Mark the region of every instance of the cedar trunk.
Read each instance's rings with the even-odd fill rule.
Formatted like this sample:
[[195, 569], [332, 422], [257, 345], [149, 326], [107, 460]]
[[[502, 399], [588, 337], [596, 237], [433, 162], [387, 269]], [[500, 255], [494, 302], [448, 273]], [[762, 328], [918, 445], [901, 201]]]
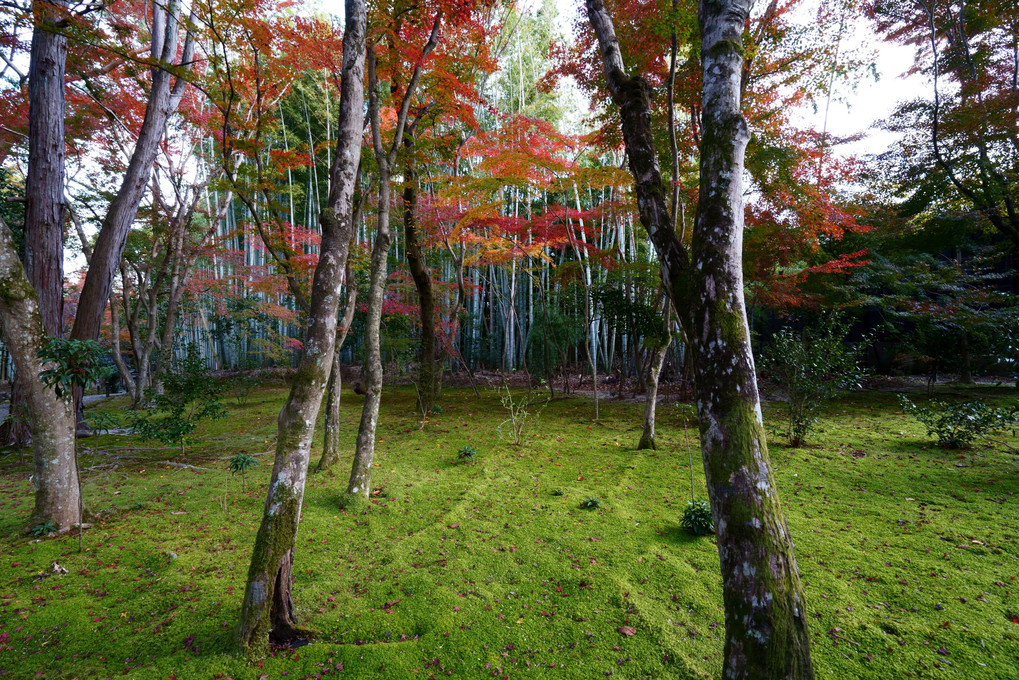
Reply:
[[742, 64], [742, 35], [750, 4], [749, 0], [703, 1], [698, 11], [702, 37], [703, 95], [700, 196], [690, 259], [675, 232], [653, 141], [649, 86], [642, 78], [627, 76], [609, 15], [600, 0], [587, 0], [588, 14], [598, 38], [609, 89], [620, 110], [624, 140], [631, 171], [634, 175], [640, 217], [657, 252], [691, 348], [703, 461], [715, 523], [722, 575], [726, 628], [723, 667], [724, 678], [813, 678], [803, 589], [769, 461], [744, 304], [741, 258], [743, 222], [742, 182], [744, 150], [750, 135], [740, 111], [740, 76]]
[[331, 171], [328, 207], [320, 215], [322, 231], [319, 262], [314, 272], [308, 329], [304, 351], [293, 380], [289, 397], [279, 416], [277, 451], [262, 520], [255, 543], [243, 602], [239, 627], [240, 644], [248, 655], [264, 654], [268, 641], [287, 643], [307, 633], [298, 627], [295, 619], [292, 592], [292, 563], [315, 423], [333, 358], [339, 302], [338, 295], [353, 230], [351, 211], [363, 124], [363, 81], [366, 14], [363, 0], [346, 0], [342, 75], [336, 156]]
[[35, 504], [30, 526], [51, 522], [61, 532], [81, 522], [81, 497], [75, 458], [75, 424], [73, 404], [69, 398], [59, 398], [54, 391], [43, 384], [39, 377], [45, 367], [38, 358], [38, 352], [47, 336], [44, 328], [38, 300], [14, 248], [13, 241], [7, 225], [0, 220], [0, 317], [3, 339], [19, 374], [24, 377], [24, 397], [29, 411], [34, 463]]
[[[26, 207], [24, 241], [24, 268], [30, 284], [36, 292], [44, 330], [49, 336], [60, 337], [63, 306], [63, 231], [65, 216], [64, 78], [68, 38], [57, 29], [57, 25], [66, 19], [66, 0], [35, 0], [32, 5], [35, 25], [32, 37], [29, 67], [29, 148], [26, 184]], [[13, 417], [4, 424], [0, 441], [20, 447], [26, 446], [31, 435], [26, 418]], [[19, 371], [12, 386], [9, 414], [33, 416], [27, 402], [27, 392], [32, 389], [26, 382], [27, 378]]]

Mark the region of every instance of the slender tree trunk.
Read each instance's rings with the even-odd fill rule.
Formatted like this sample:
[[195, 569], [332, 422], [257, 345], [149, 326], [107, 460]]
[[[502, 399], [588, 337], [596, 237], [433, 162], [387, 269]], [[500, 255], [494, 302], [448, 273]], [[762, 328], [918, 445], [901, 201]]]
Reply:
[[674, 303], [680, 313], [692, 353], [704, 467], [716, 529], [722, 576], [726, 627], [722, 676], [728, 679], [813, 679], [803, 590], [768, 456], [745, 309], [741, 261], [743, 222], [743, 157], [749, 134], [740, 110], [740, 78], [742, 63], [742, 34], [749, 11], [750, 0], [703, 1], [698, 11], [702, 37], [703, 95], [700, 197], [694, 231], [691, 261], [676, 234], [656, 154], [650, 111], [650, 86], [641, 78], [627, 76], [609, 15], [600, 0], [587, 0], [588, 16], [597, 35], [609, 89], [620, 110], [625, 147], [636, 186], [639, 215], [656, 250]]
[[342, 75], [336, 156], [331, 170], [328, 206], [321, 215], [322, 236], [319, 261], [313, 278], [311, 308], [304, 352], [292, 383], [290, 395], [279, 416], [276, 456], [262, 520], [255, 543], [243, 602], [239, 627], [240, 646], [250, 655], [264, 654], [269, 639], [285, 644], [306, 633], [298, 627], [295, 619], [292, 592], [292, 563], [314, 427], [334, 352], [340, 286], [354, 226], [351, 219], [353, 197], [363, 126], [363, 80], [366, 14], [363, 0], [346, 0]]
[[671, 344], [671, 303], [666, 299], [664, 314], [664, 331], [666, 337], [652, 356], [646, 383], [646, 400], [642, 435], [637, 446], [637, 450], [652, 449], [657, 449], [655, 434], [656, 410], [659, 380], [663, 365]]
[[392, 238], [389, 226], [391, 189], [390, 184], [391, 171], [406, 128], [410, 106], [420, 79], [423, 61], [434, 49], [437, 43], [443, 15], [440, 11], [435, 19], [429, 39], [422, 51], [421, 61], [416, 67], [403, 95], [397, 115], [393, 139], [388, 150], [383, 147], [377, 88], [378, 84], [374, 48], [369, 48], [367, 57], [370, 123], [373, 149], [379, 170], [379, 200], [377, 212], [377, 231], [372, 251], [365, 335], [365, 359], [363, 380], [366, 393], [357, 438], [356, 448], [347, 490], [347, 494], [359, 494], [367, 497], [370, 492], [370, 475], [374, 452], [375, 436], [383, 385], [383, 369], [381, 360], [380, 333], [381, 317], [387, 274], [387, 258]]
[[67, 530], [81, 521], [81, 497], [75, 457], [75, 424], [73, 404], [69, 396], [57, 397], [55, 391], [45, 386], [39, 377], [45, 367], [38, 357], [38, 352], [47, 338], [37, 298], [14, 247], [8, 226], [0, 219], [0, 317], [3, 339], [18, 372], [23, 378], [25, 402], [28, 408], [33, 450], [35, 501], [30, 527], [50, 522], [59, 530]]
[[421, 341], [418, 381], [418, 407], [423, 416], [427, 417], [434, 405], [438, 395], [437, 382], [435, 322], [435, 303], [431, 277], [426, 265], [418, 236], [417, 219], [418, 179], [414, 160], [415, 139], [413, 129], [409, 129], [403, 143], [407, 152], [407, 162], [405, 167], [403, 196], [406, 257], [409, 269], [417, 290], [420, 307]]
[[[350, 328], [356, 308], [356, 303], [358, 291], [348, 259], [345, 276], [347, 290], [346, 305], [343, 317], [338, 328], [332, 367], [327, 388], [326, 413], [324, 432], [323, 454], [316, 468], [316, 472], [321, 472], [330, 468], [340, 460], [340, 405], [342, 389], [341, 360], [341, 351]], [[355, 211], [354, 224], [357, 224], [357, 211]]]

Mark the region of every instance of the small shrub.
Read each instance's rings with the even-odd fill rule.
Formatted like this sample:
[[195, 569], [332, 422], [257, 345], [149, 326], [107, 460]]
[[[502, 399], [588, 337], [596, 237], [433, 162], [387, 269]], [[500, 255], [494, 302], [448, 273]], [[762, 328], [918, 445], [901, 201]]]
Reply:
[[154, 409], [138, 415], [132, 423], [132, 427], [143, 440], [157, 440], [168, 445], [179, 445], [183, 455], [187, 443], [200, 421], [207, 419], [218, 419], [226, 416], [226, 411], [220, 401], [221, 385], [210, 374], [196, 347], [190, 345], [185, 356], [174, 361], [171, 369], [164, 377], [164, 393], [153, 395]]
[[848, 327], [835, 317], [827, 317], [817, 328], [806, 331], [802, 337], [787, 328], [776, 334], [773, 346], [764, 356], [763, 365], [771, 381], [785, 393], [789, 430], [789, 439], [792, 446], [801, 446], [819, 417], [826, 403], [846, 390], [859, 388], [864, 375], [857, 359], [857, 351], [846, 342]]
[[119, 418], [112, 411], [97, 411], [89, 415], [88, 420], [90, 426], [93, 431], [98, 434], [108, 433], [113, 429], [119, 426], [120, 422]]
[[708, 502], [704, 500], [688, 501], [680, 522], [682, 528], [692, 534], [697, 536], [709, 534], [714, 532], [713, 518], [710, 506]]
[[924, 405], [916, 404], [904, 395], [899, 398], [903, 410], [925, 426], [928, 437], [936, 437], [939, 446], [947, 448], [966, 448], [976, 440], [1015, 426], [1019, 420], [1019, 405], [997, 408], [991, 406], [979, 400], [951, 403], [933, 400]]
[[246, 491], [246, 474], [248, 470], [258, 465], [257, 460], [245, 452], [240, 452], [229, 458], [229, 469], [233, 475], [240, 473], [242, 477], [242, 491]]
[[564, 495], [564, 493], [561, 489], [557, 488], [552, 490], [551, 495], [555, 497], [560, 497]]
[[456, 457], [458, 462], [468, 464], [473, 463], [478, 453], [474, 448], [468, 445], [465, 445], [458, 450]]
[[45, 522], [35, 526], [30, 529], [31, 534], [36, 537], [41, 537], [57, 531], [58, 527], [52, 520], [46, 520]]
[[515, 399], [508, 385], [503, 385], [503, 390], [499, 391], [500, 400], [509, 417], [497, 426], [497, 432], [502, 438], [504, 428], [508, 425], [515, 446], [522, 446], [524, 433], [529, 423], [536, 421], [542, 411], [549, 402], [550, 398], [547, 393], [530, 392], [520, 397]]
[[601, 502], [599, 498], [595, 497], [586, 497], [580, 504], [580, 509], [591, 510], [597, 509], [601, 507]]
[[255, 376], [248, 374], [240, 374], [231, 378], [229, 382], [229, 388], [238, 405], [246, 405], [252, 389], [259, 383]]

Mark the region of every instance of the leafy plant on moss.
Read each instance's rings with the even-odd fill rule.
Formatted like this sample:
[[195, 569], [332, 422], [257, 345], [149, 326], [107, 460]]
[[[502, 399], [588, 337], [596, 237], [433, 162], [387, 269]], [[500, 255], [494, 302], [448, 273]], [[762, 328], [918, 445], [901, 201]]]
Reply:
[[84, 388], [101, 377], [103, 369], [102, 361], [106, 353], [96, 340], [75, 340], [63, 338], [48, 338], [38, 353], [38, 357], [49, 366], [38, 375], [46, 386], [53, 388], [58, 397], [63, 398], [70, 395], [74, 388]]
[[30, 533], [36, 537], [41, 537], [57, 531], [58, 527], [52, 520], [46, 520], [46, 521], [31, 528]]
[[602, 504], [599, 498], [595, 497], [588, 497], [581, 501], [580, 506], [581, 509], [592, 510], [600, 508]]
[[246, 491], [246, 475], [248, 471], [258, 465], [257, 459], [244, 452], [240, 452], [229, 458], [229, 469], [233, 475], [240, 474], [242, 478], [242, 491]]
[[168, 445], [179, 445], [182, 454], [199, 422], [208, 419], [219, 419], [225, 417], [226, 411], [220, 401], [221, 385], [210, 374], [196, 347], [191, 345], [184, 356], [175, 360], [164, 378], [164, 393], [152, 395], [154, 408], [136, 416], [132, 423], [135, 432], [144, 440], [157, 440]]
[[238, 405], [246, 405], [251, 392], [255, 386], [259, 383], [255, 376], [248, 374], [240, 374], [231, 378], [229, 382], [229, 388]]
[[561, 489], [557, 488], [552, 490], [551, 495], [555, 497], [560, 497], [564, 495], [564, 493]]
[[709, 534], [714, 532], [713, 518], [709, 503], [704, 500], [696, 500], [688, 502], [680, 522], [681, 527], [690, 533], [697, 536]]
[[465, 445], [458, 450], [456, 457], [458, 462], [468, 464], [473, 463], [478, 453], [474, 448], [468, 445]]
[[836, 317], [830, 316], [823, 319], [818, 325], [805, 331], [802, 336], [789, 329], [783, 329], [776, 334], [773, 346], [764, 355], [763, 366], [769, 379], [784, 393], [787, 410], [789, 440], [792, 446], [799, 446], [804, 443], [826, 404], [833, 398], [850, 389], [858, 389], [865, 374], [858, 361], [856, 349], [847, 343], [848, 326]]
[[993, 407], [980, 400], [952, 403], [933, 400], [924, 405], [914, 403], [904, 395], [900, 395], [900, 401], [903, 411], [925, 425], [927, 436], [936, 438], [939, 445], [946, 448], [964, 448], [970, 446], [977, 439], [1012, 428], [1019, 424], [1019, 405], [1000, 407]]

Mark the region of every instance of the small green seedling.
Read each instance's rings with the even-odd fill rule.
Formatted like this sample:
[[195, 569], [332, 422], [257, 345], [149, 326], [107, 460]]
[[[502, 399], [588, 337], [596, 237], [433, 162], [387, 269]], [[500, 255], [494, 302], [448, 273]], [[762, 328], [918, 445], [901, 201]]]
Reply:
[[258, 464], [254, 458], [246, 453], [241, 452], [236, 454], [229, 459], [229, 468], [232, 474], [236, 474], [240, 473], [242, 477], [242, 492], [246, 490], [246, 474], [248, 470], [254, 467]]
[[697, 536], [709, 534], [714, 532], [713, 519], [710, 506], [706, 500], [697, 500], [695, 501], [689, 501], [683, 515], [680, 523], [683, 528], [692, 534]]
[[46, 521], [30, 529], [30, 533], [36, 537], [41, 537], [57, 531], [58, 527], [52, 520], [46, 520]]
[[458, 450], [457, 455], [457, 461], [462, 463], [469, 464], [473, 463], [478, 453], [474, 448], [468, 445], [465, 445]]
[[555, 497], [560, 497], [564, 495], [564, 493], [561, 489], [557, 488], [552, 490], [551, 495]]
[[599, 498], [595, 497], [586, 497], [580, 504], [580, 509], [592, 510], [597, 509], [601, 507], [601, 502]]

